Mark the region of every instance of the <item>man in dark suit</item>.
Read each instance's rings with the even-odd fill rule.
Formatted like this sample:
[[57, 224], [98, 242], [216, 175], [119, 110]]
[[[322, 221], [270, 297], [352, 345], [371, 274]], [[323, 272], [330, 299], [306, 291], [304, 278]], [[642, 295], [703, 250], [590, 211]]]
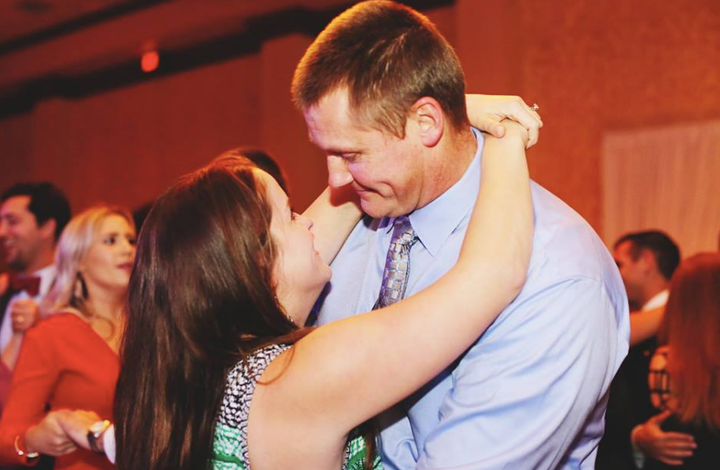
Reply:
[[4, 367], [0, 367], [0, 391], [2, 387], [2, 375], [6, 376], [14, 367], [24, 332], [36, 322], [39, 312], [39, 301], [49, 289], [55, 277], [54, 258], [56, 244], [60, 234], [70, 218], [70, 208], [67, 198], [59, 189], [49, 182], [16, 184], [0, 195], [0, 241], [6, 254], [6, 262], [11, 271], [0, 275], [0, 351]]

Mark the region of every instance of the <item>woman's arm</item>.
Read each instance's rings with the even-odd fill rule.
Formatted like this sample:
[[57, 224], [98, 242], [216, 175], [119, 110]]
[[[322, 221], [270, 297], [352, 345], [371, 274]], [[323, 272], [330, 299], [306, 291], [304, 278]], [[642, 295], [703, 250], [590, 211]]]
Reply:
[[532, 245], [533, 225], [529, 180], [524, 151], [527, 132], [509, 124], [507, 137], [502, 139], [487, 138], [482, 164], [482, 184], [458, 262], [445, 276], [426, 290], [387, 308], [356, 316], [321, 327], [296, 343], [294, 350], [283, 354], [271, 364], [261, 380], [270, 385], [258, 387], [254, 396], [250, 422], [251, 447], [261, 453], [265, 445], [302, 441], [302, 445], [313, 446], [309, 442], [339, 443], [352, 428], [390, 406], [420, 387], [446, 367], [475, 341], [500, 312], [519, 292], [524, 282]]
[[357, 197], [350, 187], [346, 186], [335, 191], [329, 187], [309, 206], [302, 216], [309, 218], [313, 223], [312, 231], [315, 239], [315, 248], [325, 263], [330, 264], [359, 220], [362, 214]]
[[54, 385], [59, 375], [56, 358], [53, 352], [52, 339], [53, 331], [40, 325], [26, 334], [14, 374], [7, 402], [0, 421], [0, 463], [8, 465], [26, 464], [25, 458], [18, 455], [15, 448], [15, 442], [18, 437], [19, 448], [26, 453], [38, 452], [49, 455], [59, 455], [72, 451], [75, 447], [59, 427], [53, 417], [46, 418], [45, 407], [52, 394]]

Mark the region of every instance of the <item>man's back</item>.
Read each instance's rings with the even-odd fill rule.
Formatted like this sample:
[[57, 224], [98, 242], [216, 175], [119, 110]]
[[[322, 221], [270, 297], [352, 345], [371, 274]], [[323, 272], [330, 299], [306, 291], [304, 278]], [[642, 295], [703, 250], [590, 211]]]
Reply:
[[[524, 290], [459, 362], [427, 386], [379, 418], [382, 427], [381, 446], [385, 468], [557, 468], [593, 468], [596, 445], [602, 434], [607, 389], [627, 350], [629, 331], [627, 302], [620, 277], [610, 255], [587, 223], [563, 202], [534, 183], [535, 239], [530, 269]], [[436, 281], [456, 260], [479, 183], [478, 156], [460, 181], [435, 201], [409, 215], [421, 241], [412, 252], [408, 296]], [[322, 324], [371, 309], [378, 293], [389, 237], [389, 219], [379, 219], [360, 223], [333, 264], [333, 281], [320, 305], [318, 321]]]

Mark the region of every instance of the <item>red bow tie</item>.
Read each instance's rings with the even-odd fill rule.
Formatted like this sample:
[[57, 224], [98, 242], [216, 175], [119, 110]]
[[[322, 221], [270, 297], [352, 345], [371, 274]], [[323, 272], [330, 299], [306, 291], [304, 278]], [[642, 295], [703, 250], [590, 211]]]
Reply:
[[15, 293], [25, 291], [29, 296], [34, 297], [38, 295], [39, 293], [41, 278], [38, 276], [29, 276], [21, 277], [17, 275], [11, 275], [9, 281], [9, 290]]

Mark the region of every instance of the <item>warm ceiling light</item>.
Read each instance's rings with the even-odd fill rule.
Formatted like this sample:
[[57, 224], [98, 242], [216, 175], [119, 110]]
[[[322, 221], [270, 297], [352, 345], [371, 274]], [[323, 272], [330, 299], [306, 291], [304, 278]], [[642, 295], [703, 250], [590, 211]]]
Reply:
[[154, 50], [143, 53], [141, 60], [141, 68], [144, 72], [149, 73], [154, 71], [158, 68], [159, 62], [159, 54]]

